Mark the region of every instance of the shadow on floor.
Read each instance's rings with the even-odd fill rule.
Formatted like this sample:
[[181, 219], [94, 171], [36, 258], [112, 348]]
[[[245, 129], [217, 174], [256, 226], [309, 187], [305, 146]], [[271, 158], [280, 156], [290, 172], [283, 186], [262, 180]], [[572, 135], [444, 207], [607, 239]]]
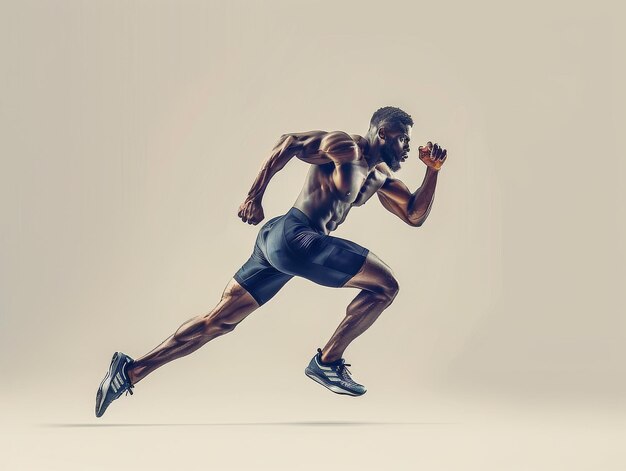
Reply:
[[456, 422], [369, 422], [347, 421], [303, 421], [301, 422], [262, 422], [240, 423], [173, 423], [169, 424], [163, 423], [151, 423], [135, 424], [131, 423], [121, 424], [96, 423], [40, 424], [41, 427], [60, 428], [118, 427], [273, 427], [343, 427], [347, 426], [351, 427], [394, 426], [438, 425], [452, 425]]

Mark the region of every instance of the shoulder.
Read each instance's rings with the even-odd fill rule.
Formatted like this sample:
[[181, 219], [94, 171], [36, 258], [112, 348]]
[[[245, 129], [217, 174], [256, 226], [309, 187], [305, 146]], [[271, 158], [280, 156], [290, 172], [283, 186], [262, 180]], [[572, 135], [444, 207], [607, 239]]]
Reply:
[[331, 131], [325, 133], [322, 138], [320, 144], [320, 149], [326, 151], [330, 150], [337, 146], [351, 146], [355, 147], [356, 143], [354, 139], [348, 133], [341, 131]]
[[374, 170], [379, 178], [383, 181], [380, 188], [383, 192], [384, 191], [399, 184], [403, 185], [401, 181], [397, 178], [395, 174], [389, 167], [386, 163], [380, 163], [375, 166]]
[[387, 164], [383, 163], [380, 163], [376, 165], [375, 170], [376, 171], [384, 175], [389, 178], [394, 178], [394, 174], [392, 170], [389, 168]]
[[297, 142], [303, 146], [309, 148], [316, 147], [321, 152], [331, 151], [347, 147], [361, 148], [365, 139], [357, 135], [350, 135], [342, 131], [327, 131], [316, 130], [304, 132], [293, 132], [280, 135], [279, 143], [289, 140]]
[[352, 136], [342, 131], [333, 131], [325, 133], [320, 142], [319, 152], [324, 154], [334, 161], [337, 162], [346, 162], [358, 160], [362, 154], [360, 147]]
[[278, 144], [288, 141], [292, 143], [296, 143], [308, 152], [320, 152], [318, 153], [334, 152], [356, 146], [356, 143], [349, 134], [341, 131], [331, 131], [313, 130], [315, 131], [298, 132], [294, 132], [281, 135]]
[[313, 146], [319, 146], [320, 141], [327, 132], [319, 130], [313, 130], [315, 131], [299, 132], [294, 132], [288, 133], [281, 135], [276, 145], [278, 146], [288, 142], [292, 145], [298, 145], [296, 146], [307, 148]]

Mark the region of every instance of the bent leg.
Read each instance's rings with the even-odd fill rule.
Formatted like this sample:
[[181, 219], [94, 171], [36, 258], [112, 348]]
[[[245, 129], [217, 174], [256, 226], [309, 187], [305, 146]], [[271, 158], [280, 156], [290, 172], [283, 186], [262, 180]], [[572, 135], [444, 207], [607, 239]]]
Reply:
[[128, 375], [132, 384], [135, 384], [157, 368], [173, 360], [190, 354], [214, 338], [232, 331], [246, 317], [260, 306], [257, 302], [235, 279], [231, 279], [226, 287], [218, 304], [210, 313], [192, 318], [186, 322], [171, 336], [149, 353], [137, 359], [128, 369]]
[[345, 283], [345, 287], [361, 288], [361, 291], [347, 307], [346, 316], [339, 325], [330, 339], [322, 350], [322, 362], [332, 362], [342, 358], [345, 350], [349, 344], [371, 326], [379, 316], [393, 301], [399, 290], [398, 283], [391, 270], [384, 262], [371, 252], [369, 252], [360, 271]]

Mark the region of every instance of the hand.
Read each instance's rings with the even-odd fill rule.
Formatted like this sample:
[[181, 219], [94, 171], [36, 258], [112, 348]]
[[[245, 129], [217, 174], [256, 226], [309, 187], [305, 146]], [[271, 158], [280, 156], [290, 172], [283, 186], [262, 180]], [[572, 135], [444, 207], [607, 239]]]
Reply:
[[240, 205], [238, 212], [238, 216], [243, 220], [241, 221], [246, 222], [249, 224], [255, 225], [264, 219], [264, 214], [263, 209], [259, 200], [248, 198]]
[[426, 146], [421, 146], [418, 148], [419, 154], [419, 158], [429, 167], [433, 169], [438, 171], [441, 167], [445, 161], [447, 157], [447, 150], [443, 148], [436, 143], [434, 145], [429, 141]]

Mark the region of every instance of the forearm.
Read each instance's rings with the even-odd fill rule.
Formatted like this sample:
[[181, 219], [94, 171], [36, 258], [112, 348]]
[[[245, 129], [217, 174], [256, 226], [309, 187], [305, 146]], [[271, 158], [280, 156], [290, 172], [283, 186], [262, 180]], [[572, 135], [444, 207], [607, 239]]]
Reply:
[[269, 183], [275, 174], [283, 168], [293, 157], [294, 153], [290, 151], [290, 146], [292, 139], [287, 135], [282, 137], [278, 144], [274, 148], [270, 156], [264, 161], [258, 174], [254, 181], [248, 194], [248, 199], [254, 199], [260, 201]]
[[420, 226], [426, 219], [431, 209], [434, 199], [434, 195], [437, 182], [437, 178], [439, 171], [428, 167], [422, 185], [413, 193], [408, 205], [407, 212], [408, 219], [414, 224]]
[[271, 158], [271, 157], [264, 162], [248, 193], [248, 199], [255, 199], [260, 201], [270, 181], [277, 172], [284, 167], [290, 158], [286, 159], [282, 158]]

